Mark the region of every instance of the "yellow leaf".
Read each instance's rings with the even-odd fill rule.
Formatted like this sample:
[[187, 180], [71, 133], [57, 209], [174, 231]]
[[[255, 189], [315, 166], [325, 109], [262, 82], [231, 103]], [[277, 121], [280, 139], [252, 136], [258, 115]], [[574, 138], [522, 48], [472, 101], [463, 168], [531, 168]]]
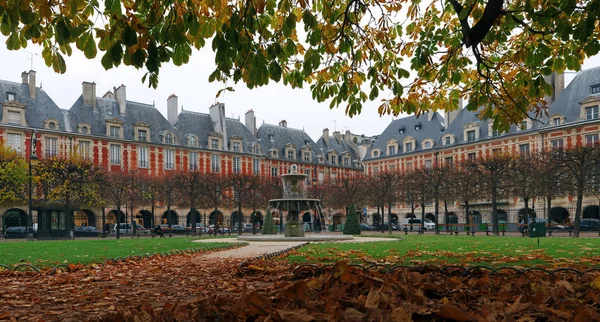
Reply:
[[593, 288], [600, 289], [600, 276], [598, 276], [592, 281], [591, 285]]

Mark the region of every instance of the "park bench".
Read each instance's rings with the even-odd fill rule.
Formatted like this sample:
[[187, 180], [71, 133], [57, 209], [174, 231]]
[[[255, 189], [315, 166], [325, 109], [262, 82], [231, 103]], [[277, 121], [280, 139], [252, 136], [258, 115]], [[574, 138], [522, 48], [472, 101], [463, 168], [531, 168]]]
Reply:
[[[414, 231], [418, 233], [419, 235], [424, 234], [424, 230], [422, 229], [421, 224], [403, 224], [404, 227], [403, 230], [405, 233], [405, 235], [408, 235], [408, 232], [411, 231], [411, 232]], [[414, 227], [417, 227], [417, 229], [414, 229]], [[410, 226], [410, 230], [409, 228]]]

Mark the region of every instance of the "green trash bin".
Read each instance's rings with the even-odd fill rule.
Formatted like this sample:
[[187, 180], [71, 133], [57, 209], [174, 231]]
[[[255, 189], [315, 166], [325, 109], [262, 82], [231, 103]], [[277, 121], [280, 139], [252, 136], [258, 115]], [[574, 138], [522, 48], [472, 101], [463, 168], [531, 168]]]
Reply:
[[546, 227], [544, 223], [531, 223], [528, 225], [529, 237], [532, 238], [541, 237], [545, 237], [546, 235]]

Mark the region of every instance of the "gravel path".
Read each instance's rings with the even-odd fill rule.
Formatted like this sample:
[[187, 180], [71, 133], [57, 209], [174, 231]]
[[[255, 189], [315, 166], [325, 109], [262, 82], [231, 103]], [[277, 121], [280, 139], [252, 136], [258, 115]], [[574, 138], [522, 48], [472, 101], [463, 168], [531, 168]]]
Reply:
[[[237, 258], [244, 259], [251, 258], [266, 254], [275, 252], [306, 243], [307, 242], [249, 242], [249, 245], [244, 247], [230, 250], [209, 253], [202, 256], [204, 258]], [[397, 241], [398, 239], [367, 237], [356, 237], [352, 240], [342, 241], [338, 241], [335, 243], [348, 242], [356, 242]], [[195, 242], [241, 242], [234, 238], [225, 238], [217, 240], [209, 239], [196, 240]]]

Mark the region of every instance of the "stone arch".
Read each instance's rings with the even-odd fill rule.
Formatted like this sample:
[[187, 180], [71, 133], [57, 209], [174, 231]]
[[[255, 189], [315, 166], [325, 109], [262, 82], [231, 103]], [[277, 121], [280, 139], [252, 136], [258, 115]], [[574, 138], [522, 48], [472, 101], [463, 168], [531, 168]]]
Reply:
[[569, 220], [569, 213], [567, 209], [563, 207], [553, 207], [550, 212], [550, 215], [551, 221], [554, 221], [558, 223], [562, 223], [563, 224], [568, 222]]
[[196, 210], [192, 211], [194, 212], [188, 212], [187, 216], [186, 217], [186, 225], [187, 227], [191, 227], [193, 222], [192, 219], [193, 217], [195, 220], [197, 228], [199, 226], [197, 225], [202, 223], [201, 216], [201, 214]]
[[518, 212], [518, 222], [523, 222], [521, 221], [528, 222], [533, 218], [535, 218], [535, 212], [533, 209], [529, 208], [520, 208]]
[[217, 210], [215, 210], [210, 214], [209, 219], [209, 225], [216, 225], [217, 223], [221, 226], [223, 225], [224, 217], [222, 212]]
[[428, 219], [434, 222], [435, 222], [435, 215], [432, 213], [426, 213], [425, 215], [425, 219]]
[[309, 212], [305, 212], [302, 217], [302, 221], [306, 223], [307, 222], [311, 222], [311, 213]]
[[162, 224], [174, 225], [178, 224], [178, 214], [173, 210], [169, 210], [164, 212], [161, 219], [162, 219]]
[[252, 224], [258, 224], [262, 226], [262, 223], [264, 218], [263, 214], [259, 211], [256, 211], [252, 213], [251, 218]]
[[458, 224], [458, 217], [456, 213], [454, 212], [448, 212], [446, 215], [446, 221], [445, 219], [446, 224]]
[[135, 217], [137, 218], [141, 218], [141, 223], [144, 228], [152, 228], [153, 226], [153, 217], [151, 212], [147, 210], [140, 210], [139, 214]]
[[582, 218], [593, 218], [600, 219], [600, 207], [597, 205], [591, 205], [587, 206], [583, 209]]
[[238, 212], [236, 209], [231, 215], [230, 222], [232, 226], [238, 226], [238, 225], [241, 221], [243, 224], [244, 220], [244, 217], [242, 212]]
[[88, 209], [82, 209], [74, 212], [74, 225], [77, 226], [90, 226], [95, 227], [96, 225], [96, 218], [95, 213]]
[[125, 215], [123, 211], [112, 210], [106, 214], [106, 223], [109, 223], [111, 226], [111, 230], [113, 226], [113, 225], [117, 223], [117, 216], [118, 218], [120, 223], [125, 223]]
[[335, 213], [332, 217], [332, 223], [334, 231], [335, 231], [338, 225], [344, 222], [343, 219], [344, 215], [341, 213]]
[[469, 210], [469, 215], [470, 219], [469, 223], [472, 224], [478, 224], [482, 223], [482, 216], [480, 212], [475, 210], [471, 210], [470, 212]]
[[508, 222], [508, 215], [506, 211], [502, 209], [497, 209], [497, 217], [498, 221], [501, 221]]
[[24, 210], [17, 208], [11, 208], [4, 213], [2, 217], [2, 229], [4, 230], [9, 227], [16, 226], [27, 226], [28, 217], [26, 212]]

